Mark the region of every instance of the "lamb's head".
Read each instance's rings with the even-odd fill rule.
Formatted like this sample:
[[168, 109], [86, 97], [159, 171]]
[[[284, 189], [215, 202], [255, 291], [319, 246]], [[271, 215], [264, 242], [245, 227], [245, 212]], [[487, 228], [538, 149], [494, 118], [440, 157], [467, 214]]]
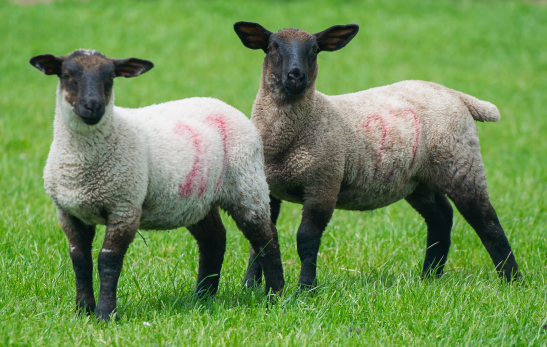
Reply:
[[257, 23], [245, 22], [238, 22], [233, 25], [235, 31], [245, 46], [252, 49], [262, 49], [266, 54], [263, 67], [263, 76], [270, 83], [275, 85], [275, 89], [292, 96], [303, 94], [307, 87], [315, 82], [317, 75], [317, 56], [320, 51], [336, 51], [347, 45], [357, 34], [359, 27], [354, 24], [333, 26], [323, 31], [313, 34], [297, 29], [285, 29], [272, 33]]
[[34, 56], [29, 63], [47, 75], [57, 75], [60, 80], [60, 87], [66, 101], [70, 106], [72, 111], [87, 125], [94, 125], [99, 123], [105, 112], [105, 108], [109, 105], [112, 98], [113, 81], [115, 77], [135, 77], [149, 70], [154, 66], [152, 62], [135, 58], [121, 59], [108, 58], [93, 50], [85, 50], [79, 49], [65, 56], [56, 56], [49, 54]]

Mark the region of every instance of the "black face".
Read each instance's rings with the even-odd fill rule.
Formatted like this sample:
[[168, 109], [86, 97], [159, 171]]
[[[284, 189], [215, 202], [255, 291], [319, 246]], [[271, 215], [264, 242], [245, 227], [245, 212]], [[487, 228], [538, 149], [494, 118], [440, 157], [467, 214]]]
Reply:
[[100, 121], [105, 112], [105, 108], [110, 102], [112, 95], [113, 81], [116, 76], [135, 77], [151, 69], [154, 65], [149, 61], [132, 58], [122, 60], [108, 58], [96, 51], [78, 50], [67, 56], [42, 55], [31, 58], [30, 63], [48, 75], [55, 74], [59, 76], [61, 87], [65, 93], [65, 99], [72, 107], [76, 115], [78, 115], [85, 124], [94, 125]]
[[83, 54], [79, 54], [73, 53], [62, 65], [60, 80], [62, 89], [66, 91], [66, 99], [72, 106], [76, 114], [81, 118], [83, 122], [89, 125], [97, 124], [101, 119], [104, 114], [106, 105], [110, 102], [115, 74], [113, 63], [105, 57], [96, 55], [87, 56]]
[[317, 74], [317, 54], [322, 51], [334, 51], [342, 48], [348, 44], [358, 32], [358, 26], [353, 24], [347, 25], [338, 25], [313, 35], [298, 29], [284, 29], [274, 34], [258, 24], [249, 22], [238, 22], [234, 24], [234, 29], [244, 45], [252, 49], [262, 49], [266, 54], [263, 73], [268, 79], [273, 76], [276, 81], [281, 84], [285, 93], [289, 95], [299, 95], [303, 93], [311, 82], [315, 81]]
[[308, 85], [311, 72], [315, 71], [315, 67], [317, 56], [320, 51], [315, 38], [307, 33], [302, 31], [288, 31], [286, 30], [270, 36], [269, 44], [267, 50], [267, 56], [265, 57], [266, 65], [269, 66], [270, 70], [282, 84], [285, 91], [290, 95], [301, 95]]

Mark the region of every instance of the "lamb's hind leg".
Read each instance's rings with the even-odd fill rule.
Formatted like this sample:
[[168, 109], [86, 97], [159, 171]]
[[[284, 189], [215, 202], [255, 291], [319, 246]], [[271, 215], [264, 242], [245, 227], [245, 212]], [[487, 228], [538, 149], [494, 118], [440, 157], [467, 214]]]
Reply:
[[427, 246], [422, 275], [422, 279], [432, 276], [437, 276], [442, 275], [451, 243], [450, 239], [453, 220], [453, 210], [451, 205], [445, 195], [435, 191], [421, 184], [411, 195], [406, 198], [407, 202], [423, 217], [427, 225]]
[[95, 235], [95, 226], [87, 225], [77, 218], [59, 209], [58, 212], [58, 220], [69, 241], [69, 250], [75, 274], [76, 286], [76, 300], [77, 310], [81, 313], [85, 313], [89, 314], [95, 310], [96, 302], [94, 296], [92, 279], [93, 277], [93, 264], [91, 251], [93, 239]]
[[231, 206], [227, 209], [239, 228], [250, 242], [253, 249], [258, 251], [257, 257], [264, 274], [266, 284], [265, 289], [266, 294], [272, 293], [276, 293], [282, 290], [284, 286], [284, 279], [277, 231], [274, 224], [270, 221], [267, 205], [257, 208], [249, 209], [249, 207], [241, 204], [234, 205], [236, 206]]
[[499, 221], [496, 213], [490, 202], [486, 186], [486, 180], [483, 165], [479, 155], [471, 158], [467, 158], [458, 162], [459, 166], [452, 178], [451, 185], [448, 190], [447, 194], [454, 203], [459, 211], [467, 221], [475, 230], [489, 254], [497, 270], [508, 282], [520, 277], [518, 266], [507, 238]]
[[[249, 263], [247, 273], [245, 280], [247, 287], [257, 287], [261, 285], [262, 279], [262, 269], [259, 261], [257, 257], [257, 253], [251, 244], [249, 254], [250, 252]], [[280, 211], [281, 200], [278, 199], [270, 195], [270, 204], [271, 220], [275, 227]]]
[[193, 225], [187, 227], [197, 241], [199, 249], [199, 263], [198, 276], [196, 290], [196, 294], [200, 297], [208, 293], [214, 295], [218, 288], [221, 270], [225, 252], [226, 244], [226, 231], [224, 227], [217, 207], [215, 205], [211, 210], [206, 217], [199, 222]]
[[518, 270], [518, 266], [506, 236], [495, 211], [488, 199], [482, 202], [476, 201], [463, 192], [452, 192], [449, 196], [454, 202], [459, 211], [467, 221], [475, 230], [489, 254], [497, 270], [501, 272], [500, 275], [508, 282], [521, 277]]

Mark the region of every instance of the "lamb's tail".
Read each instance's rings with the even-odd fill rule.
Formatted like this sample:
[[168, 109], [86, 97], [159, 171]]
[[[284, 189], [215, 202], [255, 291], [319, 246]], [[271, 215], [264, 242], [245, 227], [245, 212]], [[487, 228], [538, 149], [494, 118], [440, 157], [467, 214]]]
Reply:
[[474, 97], [464, 93], [456, 92], [458, 96], [464, 103], [467, 107], [473, 118], [477, 121], [498, 122], [500, 119], [500, 114], [498, 108], [494, 104], [484, 101], [478, 99]]

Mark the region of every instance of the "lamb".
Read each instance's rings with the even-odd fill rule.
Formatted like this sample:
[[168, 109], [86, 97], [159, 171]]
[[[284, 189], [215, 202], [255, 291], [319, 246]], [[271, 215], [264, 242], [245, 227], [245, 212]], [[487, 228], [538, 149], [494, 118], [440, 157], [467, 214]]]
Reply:
[[[442, 275], [449, 250], [453, 211], [447, 195], [479, 236], [501, 276], [508, 281], [521, 277], [511, 248], [489, 199], [475, 121], [498, 121], [500, 116], [496, 107], [492, 104], [434, 83], [419, 81], [405, 81], [346, 95], [328, 96], [315, 90], [315, 84], [318, 71], [317, 56], [320, 51], [335, 51], [347, 45], [358, 32], [358, 25], [337, 25], [313, 35], [298, 29], [286, 29], [273, 33], [256, 23], [238, 21], [233, 28], [245, 46], [252, 49], [262, 49], [265, 53], [259, 90], [253, 106], [251, 119], [260, 132], [264, 147], [266, 176], [271, 192], [272, 222], [276, 222], [282, 200], [303, 204], [302, 221], [297, 233], [297, 250], [302, 263], [298, 287], [305, 289], [316, 286], [316, 262], [322, 234], [335, 208], [349, 210], [370, 210], [384, 207], [404, 198], [425, 220], [427, 227], [427, 244], [422, 278]], [[261, 264], [254, 263], [246, 279], [249, 287], [261, 282]], [[258, 251], [250, 247], [251, 261]]]
[[[226, 245], [226, 233], [219, 214], [219, 207], [227, 211], [254, 248], [261, 250], [259, 262], [266, 276], [266, 293], [276, 293], [282, 290], [284, 282], [277, 231], [270, 219], [268, 186], [264, 175], [262, 146], [259, 134], [247, 117], [231, 106], [213, 98], [191, 98], [135, 109], [114, 107], [113, 81], [115, 77], [136, 77], [154, 67], [150, 61], [133, 58], [113, 59], [91, 50], [77, 50], [67, 56], [39, 55], [32, 58], [30, 63], [47, 75], [59, 76], [54, 123], [54, 137], [44, 172], [45, 187], [56, 207], [60, 226], [67, 236], [76, 279], [76, 297], [77, 309], [88, 314], [94, 311], [95, 316], [106, 321], [116, 309], [116, 291], [124, 256], [138, 229], [166, 230], [185, 226], [198, 242], [200, 256], [196, 292], [198, 296], [216, 293]], [[93, 294], [91, 248], [97, 224], [106, 225], [106, 234], [98, 259], [100, 291], [97, 305]]]

